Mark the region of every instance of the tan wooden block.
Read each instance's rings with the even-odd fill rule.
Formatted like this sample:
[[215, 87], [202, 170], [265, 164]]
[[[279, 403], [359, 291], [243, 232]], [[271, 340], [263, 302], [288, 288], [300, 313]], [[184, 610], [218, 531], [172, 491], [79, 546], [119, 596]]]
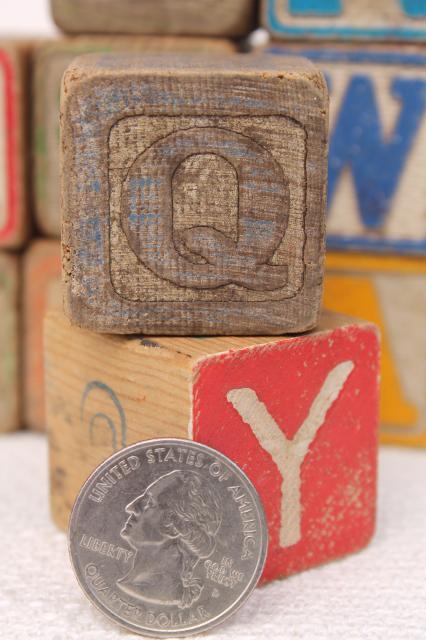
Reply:
[[19, 299], [19, 260], [17, 256], [5, 253], [0, 253], [0, 374], [0, 433], [19, 429], [21, 425], [20, 404], [20, 375], [19, 338], [19, 313], [18, 309]]
[[51, 4], [54, 18], [59, 27], [68, 33], [103, 33], [146, 34], [191, 35], [241, 37], [249, 33], [255, 23], [256, 0], [178, 0], [96, 0], [52, 0]]
[[20, 248], [25, 242], [29, 234], [27, 167], [27, 161], [29, 157], [29, 149], [27, 137], [27, 75], [28, 43], [11, 40], [0, 40], [0, 249], [11, 249]]
[[63, 157], [63, 246], [66, 313], [74, 324], [102, 332], [189, 335], [294, 333], [310, 329], [317, 324], [322, 290], [326, 172], [328, 95], [322, 75], [305, 59], [242, 55], [222, 57], [192, 56], [124, 56], [114, 55], [81, 57], [65, 74], [62, 113]]
[[[49, 313], [45, 324], [47, 409], [50, 442], [51, 500], [54, 522], [65, 529], [75, 496], [93, 468], [115, 451], [137, 441], [159, 437], [191, 438], [221, 451], [244, 469], [259, 491], [265, 510], [269, 531], [269, 550], [263, 580], [273, 580], [353, 552], [366, 545], [375, 531], [379, 347], [375, 325], [332, 314], [323, 316], [319, 328], [307, 336], [279, 337], [147, 338], [104, 335], [73, 327], [60, 312]], [[174, 456], [181, 456], [189, 467], [204, 464], [186, 451], [184, 446], [169, 450], [159, 445], [149, 450], [143, 463], [172, 471]], [[119, 467], [92, 488], [93, 503], [104, 503], [118, 487]], [[209, 472], [220, 478], [221, 470], [214, 465]]]
[[60, 242], [53, 240], [38, 239], [33, 242], [24, 254], [23, 265], [23, 382], [24, 408], [24, 423], [26, 427], [38, 431], [44, 431], [46, 427], [44, 399], [43, 329], [43, 322], [46, 308], [55, 306], [60, 307], [62, 299], [60, 277], [61, 268], [60, 249]]
[[426, 5], [425, 0], [261, 0], [262, 14], [262, 23], [274, 36], [285, 40], [294, 39], [335, 40], [424, 41], [426, 37]]
[[40, 43], [34, 52], [33, 103], [33, 156], [34, 160], [33, 177], [35, 188], [35, 209], [38, 228], [47, 236], [60, 237], [60, 165], [59, 142], [59, 108], [61, 81], [66, 68], [77, 56], [88, 53], [137, 51], [142, 52], [203, 52], [227, 54], [235, 52], [236, 46], [232, 41], [218, 38], [193, 38], [165, 36], [145, 36], [141, 37], [123, 36], [88, 36], [84, 37], [62, 38], [58, 40]]

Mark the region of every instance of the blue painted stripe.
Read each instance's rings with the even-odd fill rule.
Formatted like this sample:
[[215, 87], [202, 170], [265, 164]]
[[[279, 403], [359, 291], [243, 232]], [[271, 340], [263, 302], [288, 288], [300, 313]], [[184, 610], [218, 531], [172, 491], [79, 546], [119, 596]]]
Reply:
[[364, 63], [372, 63], [388, 65], [426, 66], [426, 54], [418, 54], [391, 52], [351, 51], [344, 51], [337, 49], [321, 49], [315, 48], [289, 49], [284, 46], [277, 46], [267, 47], [266, 52], [277, 55], [302, 55], [316, 62], [341, 62]]
[[324, 27], [293, 26], [285, 25], [279, 20], [276, 10], [276, 0], [269, 0], [267, 7], [267, 18], [269, 27], [273, 32], [295, 38], [309, 35], [313, 35], [322, 38], [332, 38], [338, 36], [343, 39], [357, 38], [374, 38], [379, 39], [394, 38], [396, 39], [401, 38], [411, 40], [422, 40], [426, 39], [426, 28], [419, 29], [408, 27], [382, 28], [371, 28], [367, 29], [363, 28], [341, 27], [330, 26]]
[[327, 247], [330, 249], [339, 249], [366, 250], [371, 249], [371, 250], [387, 252], [392, 251], [396, 251], [400, 253], [418, 253], [424, 254], [426, 251], [426, 240], [417, 241], [403, 240], [389, 240], [374, 238], [361, 238], [357, 236], [352, 237], [348, 236], [344, 237], [332, 234], [327, 237]]

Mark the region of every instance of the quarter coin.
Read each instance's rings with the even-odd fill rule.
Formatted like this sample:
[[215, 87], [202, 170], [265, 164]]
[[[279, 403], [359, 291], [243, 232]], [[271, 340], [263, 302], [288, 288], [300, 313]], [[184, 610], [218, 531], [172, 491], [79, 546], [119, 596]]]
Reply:
[[129, 630], [151, 637], [177, 637], [203, 632], [224, 621], [244, 603], [257, 584], [265, 563], [268, 537], [266, 521], [260, 499], [254, 487], [243, 471], [224, 455], [208, 447], [189, 440], [157, 439], [142, 442], [123, 449], [102, 463], [92, 474], [81, 489], [74, 506], [70, 520], [69, 543], [71, 561], [81, 588], [92, 603], [109, 618]]

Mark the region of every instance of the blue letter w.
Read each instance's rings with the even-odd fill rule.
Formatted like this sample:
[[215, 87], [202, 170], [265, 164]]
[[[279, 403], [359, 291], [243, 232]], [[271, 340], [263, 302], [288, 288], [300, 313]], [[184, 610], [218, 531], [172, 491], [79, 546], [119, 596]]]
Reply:
[[367, 228], [377, 229], [382, 226], [388, 213], [391, 202], [423, 117], [426, 106], [426, 80], [396, 78], [391, 85], [392, 95], [401, 102], [401, 108], [397, 123], [389, 140], [385, 140], [376, 103], [372, 80], [366, 76], [353, 76], [343, 101], [330, 144], [329, 173], [329, 202], [333, 198], [339, 178], [344, 168], [349, 165], [352, 170], [362, 222]]

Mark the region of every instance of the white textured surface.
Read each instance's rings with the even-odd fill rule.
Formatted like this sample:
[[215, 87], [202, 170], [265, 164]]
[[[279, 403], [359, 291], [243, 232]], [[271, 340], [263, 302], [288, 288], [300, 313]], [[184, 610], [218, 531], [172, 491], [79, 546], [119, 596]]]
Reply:
[[[377, 536], [369, 548], [362, 553], [257, 590], [246, 605], [226, 625], [208, 634], [213, 640], [252, 640], [264, 638], [288, 640], [413, 640], [426, 638], [426, 452], [383, 448], [381, 453], [380, 504]], [[113, 626], [88, 603], [74, 580], [68, 561], [65, 535], [56, 531], [48, 517], [47, 456], [46, 443], [44, 437], [22, 433], [1, 437], [0, 443], [0, 640], [111, 640], [134, 636]]]

